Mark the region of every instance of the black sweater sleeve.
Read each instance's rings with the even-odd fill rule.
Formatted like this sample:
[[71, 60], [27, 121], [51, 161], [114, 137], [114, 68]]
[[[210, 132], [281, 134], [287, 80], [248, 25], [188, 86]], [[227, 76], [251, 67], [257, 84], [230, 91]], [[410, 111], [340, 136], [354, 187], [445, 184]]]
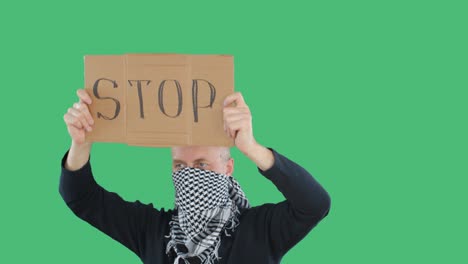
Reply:
[[270, 207], [267, 213], [266, 221], [267, 221], [266, 227], [267, 239], [272, 251], [277, 258], [281, 258], [286, 252], [307, 235], [308, 232], [322, 219], [327, 215], [330, 209], [331, 201], [330, 197], [326, 191], [305, 169], [274, 150], [269, 148], [273, 152], [274, 158], [274, 163], [272, 167], [265, 171], [258, 168], [259, 172], [271, 181], [284, 196], [286, 200]]
[[75, 215], [111, 237], [131, 250], [141, 258], [145, 249], [145, 231], [148, 224], [149, 214], [160, 214], [158, 210], [153, 208], [152, 204], [147, 205], [143, 204], [139, 201], [132, 202], [128, 202], [124, 200], [117, 194], [106, 190], [95, 182], [92, 171], [89, 158], [86, 164], [81, 168], [75, 171], [67, 170], [64, 166], [68, 154], [68, 150], [61, 161], [61, 173], [59, 185], [59, 192], [66, 204]]

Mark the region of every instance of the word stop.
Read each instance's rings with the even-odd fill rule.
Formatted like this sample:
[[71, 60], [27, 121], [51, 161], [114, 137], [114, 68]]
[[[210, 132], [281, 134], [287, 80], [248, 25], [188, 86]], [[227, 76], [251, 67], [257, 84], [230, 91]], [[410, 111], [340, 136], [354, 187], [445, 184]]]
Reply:
[[[167, 79], [161, 81], [158, 87], [158, 92], [157, 101], [159, 110], [166, 116], [172, 118], [177, 118], [182, 112], [183, 99], [182, 92], [182, 88], [179, 81], [172, 79]], [[194, 122], [198, 122], [198, 108], [212, 108], [216, 95], [216, 89], [213, 84], [206, 80], [202, 79], [193, 79], [192, 82], [191, 92], [192, 96], [192, 109], [194, 117]], [[121, 104], [119, 100], [115, 98], [107, 96], [105, 97], [99, 95], [99, 88], [102, 82], [110, 82], [113, 88], [118, 88], [119, 86], [115, 80], [104, 78], [100, 78], [95, 81], [93, 85], [93, 95], [100, 100], [112, 100], [115, 104], [115, 110], [113, 116], [110, 117], [100, 112], [97, 113], [97, 117], [107, 120], [113, 120], [119, 116], [121, 109]], [[175, 114], [169, 114], [165, 107], [164, 100], [164, 91], [170, 82], [174, 83], [169, 87], [175, 87], [175, 91], [177, 94], [177, 109]], [[142, 92], [143, 86], [149, 86], [152, 80], [128, 80], [128, 84], [136, 89], [138, 95], [140, 119], [145, 119], [145, 110], [143, 106], [143, 94]], [[209, 103], [206, 105], [198, 105], [199, 99], [198, 95], [199, 91], [199, 85], [204, 82], [209, 86]]]

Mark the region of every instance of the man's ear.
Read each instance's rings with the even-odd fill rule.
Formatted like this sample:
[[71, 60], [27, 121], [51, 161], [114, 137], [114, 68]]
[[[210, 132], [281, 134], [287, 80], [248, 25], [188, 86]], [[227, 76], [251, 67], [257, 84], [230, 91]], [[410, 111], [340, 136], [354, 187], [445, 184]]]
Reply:
[[229, 158], [228, 162], [227, 160], [226, 169], [226, 175], [231, 176], [232, 176], [232, 175], [234, 171], [234, 160], [233, 158]]

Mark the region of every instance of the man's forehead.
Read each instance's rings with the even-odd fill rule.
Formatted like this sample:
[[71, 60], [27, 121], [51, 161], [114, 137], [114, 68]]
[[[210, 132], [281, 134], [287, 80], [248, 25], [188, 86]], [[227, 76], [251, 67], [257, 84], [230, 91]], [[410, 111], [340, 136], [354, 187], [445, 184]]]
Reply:
[[204, 159], [208, 159], [219, 158], [223, 152], [229, 151], [227, 147], [213, 146], [177, 146], [171, 148], [172, 158], [173, 160], [177, 159], [178, 160], [189, 160]]

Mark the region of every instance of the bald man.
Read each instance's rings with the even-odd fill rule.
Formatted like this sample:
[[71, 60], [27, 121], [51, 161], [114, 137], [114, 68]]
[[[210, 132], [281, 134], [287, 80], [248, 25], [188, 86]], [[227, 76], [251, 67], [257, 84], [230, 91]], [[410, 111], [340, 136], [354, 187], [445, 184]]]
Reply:
[[86, 131], [92, 131], [94, 122], [88, 107], [93, 102], [86, 91], [81, 89], [76, 92], [80, 100], [64, 114], [64, 120], [71, 138], [71, 146], [62, 159], [59, 191], [66, 204], [74, 214], [134, 252], [145, 263], [204, 263], [254, 264], [280, 263], [283, 256], [310, 232], [330, 211], [330, 197], [321, 185], [303, 168], [271, 148], [264, 147], [255, 140], [252, 129], [252, 118], [249, 108], [240, 93], [230, 94], [224, 101], [223, 115], [225, 133], [234, 140], [235, 146], [257, 166], [258, 172], [271, 181], [286, 198], [282, 202], [251, 206], [239, 183], [233, 176], [234, 162], [227, 147], [213, 146], [180, 146], [171, 148], [172, 158], [172, 177], [176, 195], [173, 209], [166, 210], [154, 208], [152, 204], [143, 204], [139, 201], [130, 202], [100, 186], [94, 179], [89, 158], [92, 144], [85, 142]]

